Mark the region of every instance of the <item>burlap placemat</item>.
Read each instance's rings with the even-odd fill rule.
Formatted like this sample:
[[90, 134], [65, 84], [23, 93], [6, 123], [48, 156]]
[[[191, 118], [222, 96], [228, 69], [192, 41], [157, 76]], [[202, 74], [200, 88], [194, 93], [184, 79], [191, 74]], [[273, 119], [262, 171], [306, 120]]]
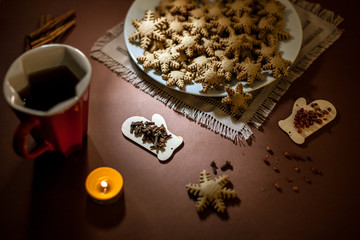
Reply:
[[341, 36], [343, 30], [337, 27], [342, 22], [343, 18], [328, 10], [322, 8], [319, 4], [311, 3], [307, 1], [291, 0], [301, 20], [303, 31], [303, 42], [299, 55], [294, 63], [288, 76], [274, 82], [259, 90], [253, 92], [253, 99], [249, 105], [249, 109], [241, 114], [238, 118], [234, 118], [222, 103], [220, 98], [195, 96], [177, 91], [169, 88], [151, 79], [140, 70], [131, 60], [126, 49], [123, 32], [123, 23], [120, 23], [109, 30], [105, 34], [96, 41], [91, 50], [91, 56], [104, 64], [111, 70], [117, 73], [125, 80], [164, 103], [168, 107], [180, 113], [188, 118], [213, 131], [231, 140], [235, 143], [242, 139], [249, 140], [253, 134], [249, 124], [259, 128], [269, 115], [281, 97], [288, 89], [293, 81], [299, 77], [310, 66], [314, 60]]

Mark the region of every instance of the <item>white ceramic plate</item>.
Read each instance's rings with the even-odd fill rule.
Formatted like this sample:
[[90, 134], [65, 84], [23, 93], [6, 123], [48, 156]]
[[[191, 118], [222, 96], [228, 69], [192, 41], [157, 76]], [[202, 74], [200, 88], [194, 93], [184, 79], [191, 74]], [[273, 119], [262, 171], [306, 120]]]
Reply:
[[[143, 19], [146, 10], [151, 10], [155, 11], [155, 7], [159, 4], [160, 0], [135, 0], [131, 6], [128, 12], [125, 20], [124, 31], [125, 42], [130, 56], [140, 69], [146, 73], [150, 77], [156, 81], [166, 86], [166, 81], [161, 78], [161, 74], [153, 70], [148, 71], [144, 71], [142, 65], [137, 62], [136, 58], [139, 56], [143, 56], [144, 50], [137, 45], [130, 43], [128, 39], [131, 34], [134, 33], [135, 29], [132, 24], [132, 19]], [[294, 62], [300, 50], [302, 42], [302, 28], [300, 20], [292, 4], [287, 0], [278, 0], [287, 7], [284, 11], [285, 31], [289, 32], [293, 37], [289, 40], [279, 42], [279, 50], [283, 58]], [[193, 84], [185, 85], [184, 89], [180, 89], [176, 86], [170, 87], [174, 89], [191, 94], [212, 97], [220, 97], [228, 95], [225, 91], [219, 91], [212, 88], [206, 93], [202, 92], [202, 84]], [[264, 81], [256, 81], [252, 87], [244, 86], [244, 92], [250, 92], [266, 86], [275, 80], [271, 75], [265, 73]], [[238, 81], [234, 80], [229, 84], [234, 87]]]

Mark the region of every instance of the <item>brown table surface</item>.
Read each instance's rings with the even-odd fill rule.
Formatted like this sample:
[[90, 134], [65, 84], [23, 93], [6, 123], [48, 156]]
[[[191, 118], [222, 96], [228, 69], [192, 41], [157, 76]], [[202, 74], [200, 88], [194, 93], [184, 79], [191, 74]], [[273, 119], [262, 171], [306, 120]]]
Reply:
[[[318, 0], [322, 7], [335, 11], [346, 20], [339, 26], [345, 29], [342, 37], [326, 50], [292, 86], [281, 99], [271, 115], [265, 122], [262, 132], [253, 128], [255, 139], [249, 144], [237, 145], [175, 112], [120, 78], [101, 63], [90, 59], [93, 69], [91, 92], [88, 137], [85, 148], [66, 159], [56, 154], [48, 154], [32, 161], [18, 156], [12, 150], [12, 138], [19, 121], [7, 105], [2, 96], [0, 103], [0, 239], [234, 239], [359, 239], [360, 168], [359, 137], [359, 80], [358, 71], [359, 47], [358, 15], [353, 8], [355, 0], [345, 2]], [[59, 15], [70, 9], [77, 10], [76, 26], [63, 42], [78, 48], [88, 56], [93, 43], [108, 30], [123, 20], [132, 1], [98, 0], [87, 1], [53, 0], [35, 0], [31, 1], [11, 0], [0, 0], [0, 51], [1, 55], [0, 76], [4, 76], [8, 67], [23, 51], [23, 37], [36, 28], [39, 16], [44, 13]], [[171, 131], [184, 138], [184, 145], [168, 163], [160, 163], [155, 156], [127, 140], [121, 133], [121, 125], [126, 118], [137, 114], [150, 118], [155, 112], [164, 116]], [[337, 118], [324, 129], [310, 137], [304, 145], [298, 146], [278, 127], [277, 122], [289, 115], [294, 101], [299, 97], [304, 97], [309, 101], [325, 99], [333, 103], [339, 112]], [[184, 187], [189, 183], [198, 183], [200, 170], [206, 169], [211, 172], [210, 162], [215, 161], [219, 166], [227, 160], [231, 161], [234, 170], [219, 171], [217, 176], [228, 173], [233, 187], [240, 198], [226, 202], [228, 211], [224, 214], [218, 214], [210, 208], [200, 215], [196, 212], [194, 199], [189, 196]], [[107, 206], [95, 204], [89, 199], [84, 186], [86, 176], [94, 169], [101, 166], [116, 168], [124, 178], [124, 195], [116, 204]], [[262, 161], [268, 144], [275, 152], [272, 160], [279, 156], [280, 173], [276, 173]], [[282, 156], [285, 151], [294, 152], [304, 157], [310, 156], [312, 161], [287, 160]], [[294, 193], [285, 178], [292, 177], [301, 191]], [[324, 175], [313, 175], [310, 169], [314, 166], [321, 170]], [[277, 192], [273, 185], [276, 180], [282, 185], [283, 193]], [[307, 184], [304, 180], [305, 175], [311, 177], [312, 184]], [[299, 167], [302, 171], [296, 174], [293, 167]]]

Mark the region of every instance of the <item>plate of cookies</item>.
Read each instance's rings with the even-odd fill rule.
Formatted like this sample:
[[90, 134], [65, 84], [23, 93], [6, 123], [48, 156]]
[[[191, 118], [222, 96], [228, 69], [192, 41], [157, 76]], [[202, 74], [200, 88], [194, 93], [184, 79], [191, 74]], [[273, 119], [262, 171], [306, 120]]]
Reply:
[[287, 0], [232, 0], [225, 1], [195, 0], [135, 0], [129, 10], [125, 19], [124, 32], [125, 41], [130, 57], [143, 72], [156, 81], [171, 88], [190, 94], [213, 97], [223, 97], [228, 94], [224, 89], [241, 87], [243, 92], [247, 93], [261, 88], [282, 77], [287, 75], [300, 50], [302, 42], [302, 28], [300, 20], [292, 4]]

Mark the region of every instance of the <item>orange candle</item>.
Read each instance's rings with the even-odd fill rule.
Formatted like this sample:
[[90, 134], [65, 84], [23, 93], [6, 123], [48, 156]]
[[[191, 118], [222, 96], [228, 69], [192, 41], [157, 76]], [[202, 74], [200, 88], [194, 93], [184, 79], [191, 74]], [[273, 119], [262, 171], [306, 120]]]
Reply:
[[120, 195], [122, 191], [123, 185], [123, 179], [120, 173], [113, 168], [105, 167], [101, 167], [92, 171], [88, 176], [85, 183], [85, 186], [88, 193], [96, 202], [103, 203], [111, 203], [116, 201]]

